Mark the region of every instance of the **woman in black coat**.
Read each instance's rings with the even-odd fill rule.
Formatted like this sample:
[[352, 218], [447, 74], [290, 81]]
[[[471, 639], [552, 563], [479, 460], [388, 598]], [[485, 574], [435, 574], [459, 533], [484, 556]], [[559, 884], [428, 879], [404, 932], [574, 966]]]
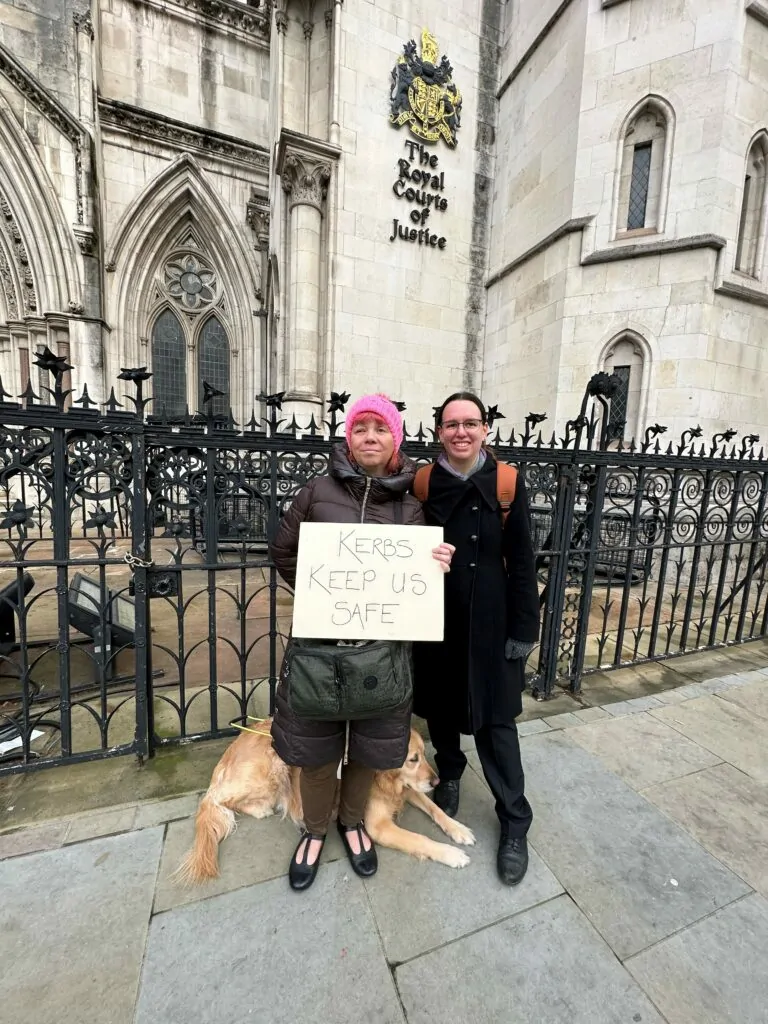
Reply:
[[539, 637], [539, 601], [526, 493], [522, 475], [516, 477], [514, 498], [506, 511], [498, 500], [498, 464], [484, 445], [488, 430], [485, 406], [475, 395], [463, 392], [449, 397], [437, 413], [438, 435], [445, 451], [431, 470], [423, 507], [427, 523], [444, 527], [445, 540], [456, 548], [445, 589], [445, 639], [439, 644], [416, 644], [414, 711], [427, 720], [441, 782], [434, 793], [435, 802], [452, 817], [458, 811], [460, 780], [467, 761], [459, 746], [461, 733], [473, 735], [486, 779], [494, 795], [501, 829], [497, 866], [502, 881], [514, 885], [524, 877], [528, 861], [526, 836], [533, 816], [524, 792], [524, 780], [515, 717], [521, 713], [525, 660]]

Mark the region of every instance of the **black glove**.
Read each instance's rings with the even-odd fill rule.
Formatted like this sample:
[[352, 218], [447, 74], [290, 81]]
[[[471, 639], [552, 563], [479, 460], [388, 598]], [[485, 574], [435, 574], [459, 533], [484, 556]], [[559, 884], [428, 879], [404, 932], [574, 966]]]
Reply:
[[505, 645], [505, 656], [506, 660], [510, 661], [528, 657], [537, 644], [533, 643], [528, 643], [515, 640], [508, 638]]

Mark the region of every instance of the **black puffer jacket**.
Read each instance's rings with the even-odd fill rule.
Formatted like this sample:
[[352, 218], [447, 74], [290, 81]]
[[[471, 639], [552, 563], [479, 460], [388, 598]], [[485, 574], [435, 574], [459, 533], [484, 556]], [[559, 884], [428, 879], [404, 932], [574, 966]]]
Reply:
[[[300, 522], [365, 523], [423, 525], [424, 519], [419, 502], [407, 492], [412, 483], [416, 467], [407, 459], [397, 474], [381, 478], [367, 477], [350, 464], [344, 445], [339, 445], [332, 453], [328, 476], [317, 477], [299, 492], [282, 521], [270, 549], [270, 554], [282, 578], [292, 587], [295, 582]], [[344, 753], [346, 730], [345, 722], [317, 721], [298, 717], [292, 713], [287, 701], [282, 674], [276, 696], [276, 706], [272, 729], [273, 746], [285, 763], [306, 767], [316, 767], [341, 759]], [[350, 722], [348, 758], [378, 771], [399, 768], [405, 760], [409, 739], [411, 703], [380, 718]], [[402, 513], [401, 521], [395, 514], [396, 503], [400, 504]]]

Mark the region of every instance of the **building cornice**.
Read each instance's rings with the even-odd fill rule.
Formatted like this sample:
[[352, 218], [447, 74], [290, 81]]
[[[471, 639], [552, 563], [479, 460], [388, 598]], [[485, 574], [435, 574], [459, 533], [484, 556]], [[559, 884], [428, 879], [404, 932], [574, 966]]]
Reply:
[[765, 0], [750, 0], [746, 5], [746, 13], [752, 16], [762, 23], [768, 26], [768, 2]]
[[255, 38], [265, 45], [269, 45], [273, 4], [272, 0], [261, 0], [257, 3], [252, 1], [248, 6], [229, 0], [133, 0], [133, 2], [162, 11], [176, 13], [189, 20], [206, 22], [213, 27], [237, 32]]
[[211, 130], [188, 124], [157, 113], [136, 107], [119, 101], [99, 98], [99, 113], [102, 124], [132, 137], [137, 136], [161, 142], [184, 151], [192, 150], [229, 161], [235, 161], [268, 171], [269, 165], [269, 154], [267, 148]]
[[721, 285], [715, 288], [716, 293], [746, 302], [764, 307], [768, 307], [768, 293], [759, 289], [737, 283], [732, 281], [724, 280]]
[[718, 251], [724, 248], [727, 243], [724, 237], [713, 234], [698, 235], [629, 245], [616, 246], [609, 249], [598, 250], [583, 258], [581, 262], [584, 266], [646, 257], [664, 254], [691, 251], [701, 249], [711, 249]]
[[547, 249], [558, 241], [570, 234], [582, 231], [592, 220], [591, 216], [574, 218], [567, 221], [527, 250], [502, 267], [488, 278], [485, 287], [490, 288], [507, 276], [520, 266]]

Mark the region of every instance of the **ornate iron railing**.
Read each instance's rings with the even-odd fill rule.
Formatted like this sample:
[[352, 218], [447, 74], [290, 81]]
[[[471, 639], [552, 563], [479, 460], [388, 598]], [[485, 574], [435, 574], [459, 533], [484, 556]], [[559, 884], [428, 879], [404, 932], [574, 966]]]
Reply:
[[[260, 409], [244, 427], [205, 411], [173, 423], [151, 418], [145, 369], [123, 370], [124, 403], [112, 393], [102, 409], [85, 392], [77, 401], [62, 386], [68, 366], [49, 352], [37, 360], [53, 379], [44, 403], [29, 386], [16, 403], [0, 389], [0, 773], [130, 753], [144, 757], [159, 745], [218, 735], [271, 709], [282, 649], [290, 624], [291, 599], [268, 558], [267, 543], [286, 507], [306, 481], [326, 471], [330, 450], [343, 434], [345, 393], [333, 393], [322, 422], [285, 421], [281, 395], [259, 396]], [[730, 430], [705, 443], [697, 427], [663, 447], [663, 426], [651, 426], [638, 446], [611, 440], [610, 399], [615, 380], [599, 374], [589, 382], [579, 414], [560, 436], [543, 436], [543, 414], [529, 414], [521, 432], [506, 434], [498, 408], [490, 409], [493, 454], [520, 467], [527, 483], [542, 605], [542, 640], [527, 666], [533, 695], [545, 700], [558, 685], [577, 692], [585, 675], [764, 637], [768, 629], [768, 464], [754, 434], [738, 440]], [[438, 454], [433, 428], [406, 429], [406, 451], [419, 462]]]

